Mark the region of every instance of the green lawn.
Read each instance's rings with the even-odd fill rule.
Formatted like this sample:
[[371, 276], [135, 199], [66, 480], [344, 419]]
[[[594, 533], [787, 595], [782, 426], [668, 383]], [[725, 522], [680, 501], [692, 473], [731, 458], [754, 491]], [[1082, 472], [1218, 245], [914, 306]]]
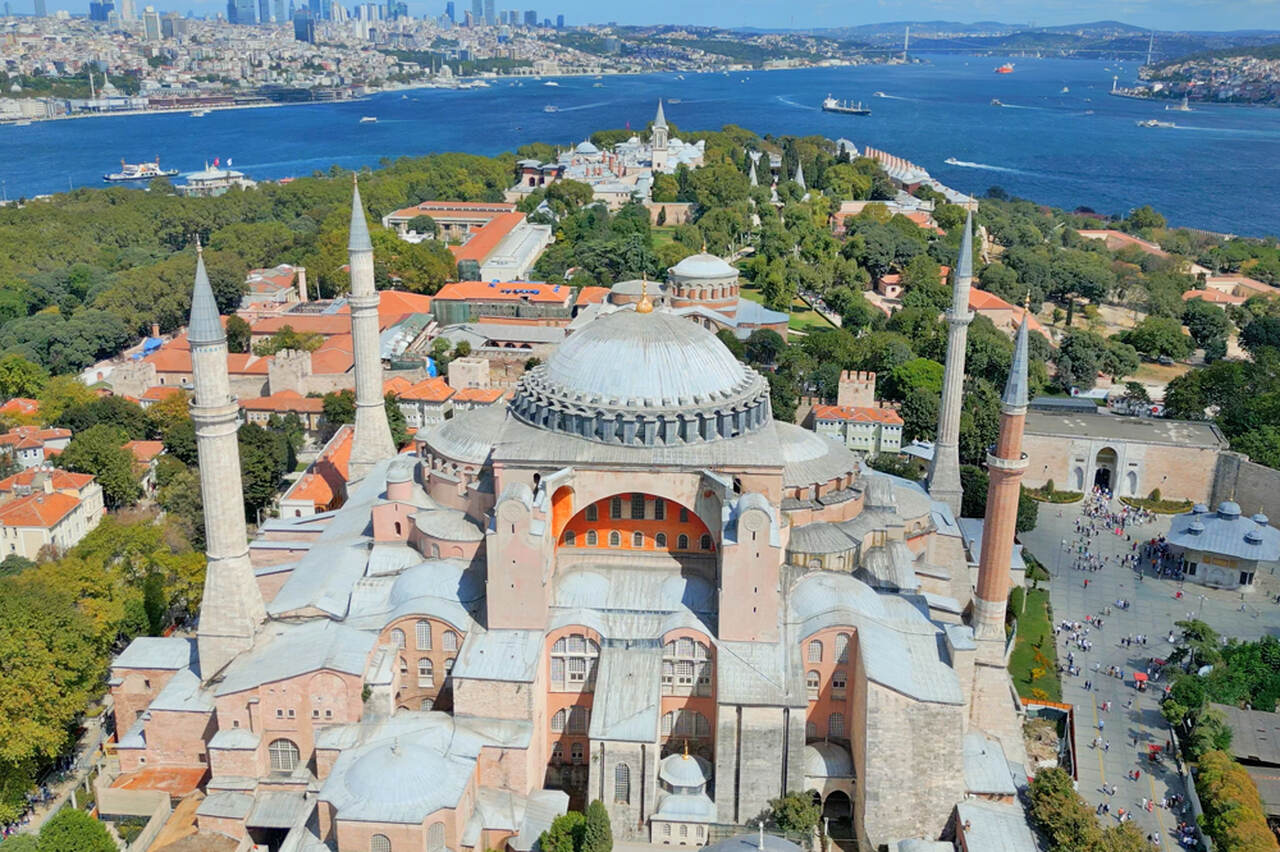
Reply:
[[[1009, 606], [1018, 620], [1018, 637], [1009, 662], [1010, 673], [1019, 694], [1024, 699], [1061, 701], [1062, 693], [1057, 667], [1057, 655], [1052, 626], [1052, 614], [1049, 604], [1049, 592], [1046, 588], [1034, 589], [1017, 588], [1012, 593]], [[1024, 593], [1026, 597], [1025, 612], [1021, 608]]]
[[[833, 327], [824, 317], [809, 307], [807, 303], [797, 297], [792, 303], [790, 318], [788, 325], [790, 330], [805, 332], [813, 330]], [[764, 299], [762, 293], [757, 289], [749, 287], [744, 284], [740, 289], [740, 297], [763, 304]]]

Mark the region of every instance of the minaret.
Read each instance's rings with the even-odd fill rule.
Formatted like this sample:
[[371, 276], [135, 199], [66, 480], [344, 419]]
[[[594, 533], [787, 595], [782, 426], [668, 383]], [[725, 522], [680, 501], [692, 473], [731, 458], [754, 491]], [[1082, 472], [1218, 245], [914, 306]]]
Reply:
[[1022, 445], [1025, 418], [1028, 402], [1028, 309], [1018, 331], [1008, 380], [1002, 397], [1000, 430], [996, 445], [987, 455], [989, 482], [972, 624], [977, 639], [1005, 641], [1005, 613], [1010, 584], [1010, 567], [1015, 534], [1021, 480], [1028, 464]]
[[965, 372], [965, 359], [968, 327], [974, 317], [969, 307], [972, 272], [972, 212], [967, 217], [953, 284], [953, 302], [946, 316], [949, 328], [943, 387], [935, 446], [926, 481], [928, 492], [935, 499], [947, 503], [956, 517], [960, 517], [962, 494], [959, 466], [958, 445]]
[[394, 456], [396, 451], [386, 417], [379, 346], [379, 298], [374, 285], [373, 250], [358, 186], [353, 175], [353, 192], [349, 239], [350, 293], [348, 299], [351, 317], [355, 374], [355, 421], [348, 476], [351, 481], [362, 479], [376, 462]]
[[665, 117], [661, 99], [658, 103], [657, 110], [651, 131], [651, 165], [654, 171], [666, 171], [668, 164], [668, 127]]
[[793, 180], [803, 189], [807, 189], [803, 173], [802, 163], [798, 160], [795, 174]]
[[755, 164], [755, 160], [752, 160], [749, 168], [749, 183], [752, 188], [758, 186], [758, 181]]
[[250, 565], [238, 445], [239, 407], [230, 390], [225, 334], [199, 246], [188, 334], [192, 363], [194, 394], [190, 407], [196, 438], [206, 540], [207, 569], [197, 635], [201, 676], [212, 679], [235, 655], [251, 647], [255, 630], [266, 617], [264, 604]]

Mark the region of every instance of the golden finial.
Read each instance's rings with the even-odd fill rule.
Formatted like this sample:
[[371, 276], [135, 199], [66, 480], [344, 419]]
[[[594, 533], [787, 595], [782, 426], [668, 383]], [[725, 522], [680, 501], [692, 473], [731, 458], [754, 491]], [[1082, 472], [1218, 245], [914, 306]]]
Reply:
[[705, 240], [702, 243], [702, 245], [701, 250], [703, 254], [707, 253], [707, 244]]
[[647, 294], [647, 275], [642, 275], [642, 297], [636, 308], [636, 313], [649, 313], [653, 311], [653, 305]]
[[684, 742], [683, 757], [686, 761], [689, 758], [688, 741], [686, 738]]
[[1025, 295], [1024, 304], [1024, 310], [1029, 311], [1030, 301], [1030, 292], [1028, 288]]

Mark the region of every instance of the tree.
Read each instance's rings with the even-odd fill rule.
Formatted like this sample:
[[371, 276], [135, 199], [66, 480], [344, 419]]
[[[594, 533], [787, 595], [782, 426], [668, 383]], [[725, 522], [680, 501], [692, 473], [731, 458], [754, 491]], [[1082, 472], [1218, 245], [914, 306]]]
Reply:
[[1263, 425], [1230, 439], [1231, 450], [1247, 455], [1253, 461], [1274, 468], [1280, 468], [1280, 427], [1269, 425]]
[[1280, 317], [1264, 316], [1253, 320], [1245, 325], [1240, 335], [1240, 345], [1254, 357], [1257, 358], [1262, 348], [1280, 348]]
[[269, 431], [255, 424], [244, 424], [238, 434], [244, 500], [247, 518], [255, 518], [258, 510], [267, 507], [275, 496], [280, 480], [284, 473], [292, 467], [293, 454], [285, 435]]
[[38, 852], [38, 842], [36, 836], [31, 834], [14, 833], [3, 840], [0, 844], [0, 852]]
[[1186, 357], [1191, 352], [1191, 339], [1183, 332], [1180, 321], [1172, 318], [1149, 316], [1135, 327], [1123, 334], [1123, 341], [1132, 346], [1140, 353], [1155, 357], [1163, 356], [1178, 359]]
[[39, 848], [41, 852], [117, 852], [117, 847], [103, 823], [84, 812], [72, 807], [64, 807], [41, 827], [39, 835]]
[[394, 446], [398, 448], [403, 447], [409, 442], [410, 437], [405, 416], [394, 395], [389, 393], [385, 395], [384, 400], [385, 411]]
[[940, 404], [938, 395], [925, 390], [914, 389], [907, 393], [900, 406], [899, 413], [904, 422], [903, 431], [903, 441], [923, 440], [932, 441], [935, 436]]
[[[349, 388], [325, 394], [323, 398], [323, 412], [325, 420], [331, 425], [335, 427], [342, 424], [353, 423], [355, 418], [355, 400], [354, 391]], [[446, 340], [446, 348], [448, 344]]]
[[226, 338], [229, 352], [243, 354], [249, 352], [251, 341], [251, 328], [248, 322], [236, 314], [231, 314], [227, 319], [225, 326]]
[[1150, 205], [1144, 205], [1131, 211], [1126, 219], [1125, 223], [1129, 230], [1136, 231], [1143, 231], [1153, 229], [1162, 229], [1166, 227], [1166, 221], [1164, 217], [1153, 209]]
[[266, 356], [273, 355], [282, 350], [295, 350], [312, 352], [319, 348], [324, 342], [324, 337], [317, 332], [297, 332], [291, 325], [287, 324], [268, 338], [253, 346], [253, 354], [260, 356]]
[[884, 383], [882, 394], [884, 398], [892, 400], [905, 400], [912, 391], [918, 390], [926, 392], [931, 396], [936, 397], [941, 393], [943, 377], [943, 365], [928, 358], [916, 358], [895, 367]]
[[97, 399], [97, 395], [74, 376], [64, 375], [50, 377], [39, 397], [41, 418], [47, 423], [55, 422], [64, 410], [72, 406], [91, 402]]
[[1074, 387], [1083, 390], [1091, 390], [1096, 383], [1098, 372], [1107, 349], [1106, 340], [1096, 333], [1086, 331], [1072, 330], [1065, 335], [1060, 345], [1057, 357], [1058, 383], [1065, 391]]
[[1152, 402], [1150, 396], [1145, 386], [1138, 382], [1134, 381], [1125, 382], [1125, 389], [1124, 398], [1132, 404], [1139, 405], [1148, 405]]
[[6, 399], [15, 397], [36, 398], [41, 394], [48, 379], [48, 372], [42, 367], [15, 353], [0, 358], [0, 396]]
[[611, 827], [608, 813], [602, 801], [596, 799], [589, 804], [586, 811], [580, 852], [611, 852], [613, 844]]
[[1142, 363], [1136, 348], [1116, 338], [1107, 338], [1104, 351], [1098, 365], [1099, 370], [1111, 376], [1113, 380], [1117, 381], [1136, 372]]
[[416, 233], [433, 237], [437, 236], [439, 228], [434, 219], [428, 215], [422, 214], [413, 217], [407, 224], [408, 230]]
[[69, 407], [52, 421], [54, 425], [69, 429], [76, 435], [96, 425], [107, 425], [121, 429], [129, 440], [139, 440], [147, 437], [152, 424], [146, 412], [136, 403], [124, 397], [108, 396], [94, 399], [90, 402]]
[[814, 791], [794, 791], [769, 801], [768, 815], [779, 828], [788, 834], [801, 836], [807, 838], [816, 830], [821, 814], [819, 806], [814, 803]]
[[911, 259], [902, 273], [902, 282], [904, 290], [903, 305], [910, 307], [931, 307], [941, 311], [949, 306], [951, 299], [950, 290], [941, 279], [939, 263], [927, 254], [921, 253]]
[[122, 447], [128, 435], [122, 428], [104, 423], [92, 426], [74, 436], [60, 457], [60, 464], [69, 471], [93, 475], [103, 490], [104, 501], [109, 508], [117, 508], [135, 503], [141, 495], [141, 487], [133, 468], [134, 456]]
[[1255, 783], [1244, 768], [1223, 751], [1213, 750], [1202, 755], [1197, 768], [1197, 788], [1204, 810], [1204, 828], [1213, 840], [1215, 847], [1226, 852], [1273, 852], [1278, 848], [1275, 836], [1271, 833], [1265, 817], [1265, 811]]
[[578, 852], [582, 849], [586, 818], [582, 812], [570, 811], [555, 818], [550, 827], [540, 835], [540, 845], [542, 852]]
[[757, 365], [770, 366], [775, 363], [779, 355], [788, 346], [779, 333], [770, 329], [757, 329], [751, 333], [745, 342], [745, 353], [749, 362]]
[[1225, 337], [1230, 330], [1230, 322], [1224, 309], [1197, 298], [1186, 301], [1182, 313], [1182, 321], [1186, 326], [1197, 346], [1203, 348], [1212, 340]]

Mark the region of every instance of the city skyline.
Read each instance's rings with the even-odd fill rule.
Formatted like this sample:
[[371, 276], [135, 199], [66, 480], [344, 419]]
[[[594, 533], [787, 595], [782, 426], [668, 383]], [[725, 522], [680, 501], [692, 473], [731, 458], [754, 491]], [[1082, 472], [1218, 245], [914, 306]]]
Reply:
[[[674, 0], [664, 0], [642, 7], [619, 7], [615, 12], [584, 0], [564, 0], [559, 11], [578, 25], [600, 25], [608, 23], [645, 26], [658, 24], [776, 29], [837, 28], [875, 24], [948, 22], [970, 25], [985, 22], [1021, 27], [1054, 27], [1109, 21], [1161, 31], [1229, 31], [1280, 29], [1280, 5], [1261, 4], [1253, 0], [1231, 0], [1221, 3], [1188, 0], [1166, 3], [1149, 0], [1130, 0], [1119, 5], [1098, 0], [1070, 3], [1060, 0], [1031, 4], [1014, 0], [985, 0], [962, 4], [953, 0], [879, 0], [848, 5], [823, 0], [807, 8], [803, 17], [792, 7], [775, 0], [756, 0], [735, 5], [731, 13], [719, 7], [692, 7]], [[163, 10], [208, 17], [226, 12], [225, 0], [189, 0]], [[406, 5], [413, 17], [440, 17], [446, 13], [446, 3], [435, 0], [414, 0]], [[29, 0], [29, 14], [46, 8], [49, 15], [61, 9], [77, 15], [85, 10], [65, 1]]]

